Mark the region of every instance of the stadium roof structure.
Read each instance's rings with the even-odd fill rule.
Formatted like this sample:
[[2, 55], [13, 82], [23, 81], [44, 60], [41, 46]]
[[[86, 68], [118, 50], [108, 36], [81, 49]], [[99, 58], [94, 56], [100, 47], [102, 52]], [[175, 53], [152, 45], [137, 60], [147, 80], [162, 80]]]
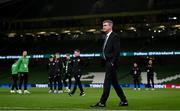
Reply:
[[[1, 15], [0, 19], [34, 19], [38, 18], [59, 17], [63, 17], [70, 16], [75, 17], [73, 16], [90, 15], [108, 14], [112, 15], [113, 13], [130, 12], [139, 12], [146, 11], [161, 10], [174, 9], [178, 9], [180, 5], [180, 1], [178, 0], [62, 0], [64, 1], [56, 0], [7, 0], [1, 0], [0, 3], [0, 9]], [[124, 13], [125, 15], [130, 13]]]
[[[88, 32], [100, 32], [101, 26], [101, 22], [105, 19], [112, 19], [115, 23], [114, 29], [119, 32], [132, 31], [132, 33], [137, 33], [141, 30], [146, 30], [149, 32], [160, 32], [167, 29], [180, 29], [174, 26], [179, 26], [180, 22], [180, 0], [174, 0], [173, 1], [167, 0], [137, 0], [139, 1], [131, 0], [120, 0], [122, 1], [114, 0], [85, 0], [87, 1], [81, 0], [75, 0], [77, 1], [69, 0], [63, 1], [55, 0], [51, 1], [47, 0], [33, 0], [29, 1], [25, 0], [3, 0], [0, 4], [0, 12], [2, 16], [0, 18], [0, 28], [2, 32], [7, 34], [16, 32], [20, 34], [29, 33], [35, 34], [41, 32], [54, 32], [58, 34], [66, 32], [67, 30], [73, 33], [77, 33], [77, 31], [81, 33]], [[109, 7], [107, 11], [105, 8], [105, 5]], [[88, 31], [92, 29], [96, 31]]]

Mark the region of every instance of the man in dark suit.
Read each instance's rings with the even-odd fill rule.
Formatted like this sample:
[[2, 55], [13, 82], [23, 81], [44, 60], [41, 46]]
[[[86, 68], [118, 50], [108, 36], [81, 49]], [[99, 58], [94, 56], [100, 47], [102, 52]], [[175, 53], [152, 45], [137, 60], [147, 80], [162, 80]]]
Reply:
[[106, 72], [105, 77], [103, 88], [103, 93], [100, 100], [97, 104], [90, 106], [93, 107], [104, 107], [106, 106], [106, 102], [109, 96], [111, 85], [111, 83], [114, 88], [121, 101], [119, 105], [122, 106], [128, 106], [128, 103], [125, 95], [121, 87], [119, 86], [116, 73], [119, 55], [120, 53], [120, 44], [119, 37], [116, 33], [112, 31], [113, 23], [111, 20], [106, 20], [104, 21], [103, 22], [103, 31], [106, 35], [105, 34], [105, 39], [103, 47], [102, 55], [104, 60], [105, 60], [105, 68]]

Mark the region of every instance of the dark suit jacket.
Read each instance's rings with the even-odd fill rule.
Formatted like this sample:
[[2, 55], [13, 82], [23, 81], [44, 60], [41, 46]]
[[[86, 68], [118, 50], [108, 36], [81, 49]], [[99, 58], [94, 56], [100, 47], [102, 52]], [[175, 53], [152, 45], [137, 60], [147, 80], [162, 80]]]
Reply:
[[112, 32], [109, 37], [106, 45], [104, 51], [105, 56], [107, 61], [109, 61], [114, 64], [116, 64], [118, 60], [120, 53], [120, 39], [118, 35], [114, 32]]

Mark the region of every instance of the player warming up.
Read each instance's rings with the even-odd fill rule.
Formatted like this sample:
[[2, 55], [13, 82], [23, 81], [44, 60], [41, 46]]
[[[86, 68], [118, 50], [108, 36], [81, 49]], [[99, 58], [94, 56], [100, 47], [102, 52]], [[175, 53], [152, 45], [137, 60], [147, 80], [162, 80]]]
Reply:
[[80, 91], [80, 96], [85, 96], [85, 94], [80, 80], [82, 73], [82, 68], [83, 64], [81, 59], [80, 56], [80, 49], [79, 51], [78, 49], [74, 51], [74, 56], [75, 56], [73, 60], [72, 71], [72, 72], [74, 75], [75, 81], [75, 85], [72, 91], [72, 92], [69, 93], [70, 96], [72, 96], [75, 92], [77, 88], [77, 85], [79, 87]]
[[[14, 61], [16, 62], [12, 65], [11, 70], [12, 74], [11, 72], [12, 76], [12, 82], [13, 80], [12, 87], [10, 93], [16, 93], [14, 92], [18, 91], [17, 80], [18, 82], [18, 72], [17, 61]], [[17, 91], [14, 90], [15, 88], [16, 90]]]
[[19, 74], [20, 78], [20, 81], [18, 93], [21, 94], [22, 94], [22, 85], [24, 81], [24, 94], [29, 94], [30, 93], [27, 89], [28, 77], [29, 69], [28, 64], [29, 66], [29, 58], [27, 56], [27, 51], [23, 51], [22, 57], [19, 58], [17, 64]]
[[[65, 88], [65, 92], [68, 92], [69, 93], [71, 89], [71, 84], [72, 70], [72, 61], [70, 57], [70, 54], [66, 54], [65, 56], [64, 67], [63, 66], [64, 70], [64, 74], [63, 81]], [[67, 82], [68, 79], [68, 84]]]

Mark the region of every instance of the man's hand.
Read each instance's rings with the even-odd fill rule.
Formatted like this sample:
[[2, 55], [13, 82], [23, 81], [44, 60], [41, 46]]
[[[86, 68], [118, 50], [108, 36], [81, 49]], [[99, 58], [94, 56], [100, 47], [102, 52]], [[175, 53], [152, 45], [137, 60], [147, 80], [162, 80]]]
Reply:
[[111, 65], [114, 66], [114, 65], [111, 61]]

